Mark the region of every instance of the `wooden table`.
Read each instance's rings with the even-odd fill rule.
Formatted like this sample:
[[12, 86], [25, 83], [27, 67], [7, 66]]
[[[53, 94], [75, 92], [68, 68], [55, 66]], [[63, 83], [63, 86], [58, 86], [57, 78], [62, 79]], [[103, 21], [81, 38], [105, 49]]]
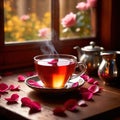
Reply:
[[[21, 90], [19, 91], [9, 91], [7, 94], [1, 95], [0, 100], [0, 116], [4, 117], [9, 120], [29, 120], [27, 119], [36, 120], [84, 120], [82, 119], [89, 120], [104, 120], [102, 119], [107, 120], [105, 119], [112, 120], [116, 120], [120, 119], [120, 90], [110, 87], [104, 87], [103, 91], [99, 94], [94, 96], [92, 101], [86, 101], [86, 102], [88, 106], [84, 107], [78, 107], [78, 111], [76, 112], [65, 111], [66, 115], [66, 117], [56, 116], [53, 113], [53, 109], [57, 106], [63, 105], [64, 101], [68, 99], [78, 97], [73, 93], [67, 94], [59, 96], [50, 96], [46, 94], [45, 96], [37, 92], [30, 88], [23, 82], [18, 82], [17, 75], [23, 73], [17, 73], [19, 74], [14, 74], [9, 76], [3, 77], [1, 81], [0, 79], [0, 83], [3, 82], [8, 84], [8, 85], [12, 84], [16, 85], [20, 85]], [[11, 93], [12, 94], [15, 93], [19, 94], [20, 98], [25, 97], [29, 97], [34, 100], [40, 102], [42, 106], [42, 110], [39, 112], [31, 114], [29, 114], [29, 108], [27, 107], [22, 107], [21, 105], [21, 101], [19, 100], [17, 104], [7, 104], [5, 99], [3, 98], [8, 97], [10, 97]], [[86, 86], [86, 83], [83, 85]]]

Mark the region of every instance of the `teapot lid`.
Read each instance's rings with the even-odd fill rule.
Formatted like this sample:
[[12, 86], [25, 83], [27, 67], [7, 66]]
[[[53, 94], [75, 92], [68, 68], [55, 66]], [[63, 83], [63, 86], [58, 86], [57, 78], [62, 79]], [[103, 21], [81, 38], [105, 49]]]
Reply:
[[99, 52], [105, 49], [103, 47], [95, 46], [95, 42], [93, 41], [91, 41], [89, 46], [86, 46], [80, 49], [83, 51], [90, 52], [97, 52], [95, 51]]

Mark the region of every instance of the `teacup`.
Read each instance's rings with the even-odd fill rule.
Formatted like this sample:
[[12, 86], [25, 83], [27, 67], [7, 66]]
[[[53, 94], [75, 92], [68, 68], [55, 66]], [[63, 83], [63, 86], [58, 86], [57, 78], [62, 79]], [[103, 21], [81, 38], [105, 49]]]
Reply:
[[[34, 60], [35, 68], [39, 78], [43, 83], [46, 88], [64, 88], [66, 83], [71, 79], [72, 79], [79, 76], [84, 73], [85, 73], [86, 69], [86, 65], [83, 63], [77, 62], [77, 58], [75, 56], [66, 54], [52, 54], [48, 55], [38, 55], [34, 57]], [[76, 67], [79, 67], [80, 69], [80, 71], [76, 73], [75, 74]]]

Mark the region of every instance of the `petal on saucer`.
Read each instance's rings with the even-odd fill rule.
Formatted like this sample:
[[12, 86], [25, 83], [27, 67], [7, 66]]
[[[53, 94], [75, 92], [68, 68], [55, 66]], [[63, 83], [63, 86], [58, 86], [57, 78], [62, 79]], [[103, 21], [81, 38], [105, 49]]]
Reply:
[[39, 84], [37, 83], [39, 82], [34, 81], [36, 80], [30, 79], [28, 82], [29, 84], [35, 87], [42, 88], [43, 86]]

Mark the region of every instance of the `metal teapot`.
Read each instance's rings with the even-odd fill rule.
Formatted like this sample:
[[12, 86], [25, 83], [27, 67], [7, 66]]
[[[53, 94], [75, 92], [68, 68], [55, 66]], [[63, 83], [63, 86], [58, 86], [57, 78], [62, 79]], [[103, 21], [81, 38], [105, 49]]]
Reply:
[[74, 49], [76, 49], [78, 54], [78, 57], [79, 61], [85, 63], [87, 65], [87, 69], [86, 73], [91, 75], [95, 75], [96, 74], [97, 75], [98, 68], [101, 62], [102, 58], [100, 54], [100, 52], [104, 50], [104, 48], [103, 47], [95, 46], [95, 42], [91, 41], [89, 46], [86, 46], [82, 48], [78, 47], [80, 46], [75, 46]]

